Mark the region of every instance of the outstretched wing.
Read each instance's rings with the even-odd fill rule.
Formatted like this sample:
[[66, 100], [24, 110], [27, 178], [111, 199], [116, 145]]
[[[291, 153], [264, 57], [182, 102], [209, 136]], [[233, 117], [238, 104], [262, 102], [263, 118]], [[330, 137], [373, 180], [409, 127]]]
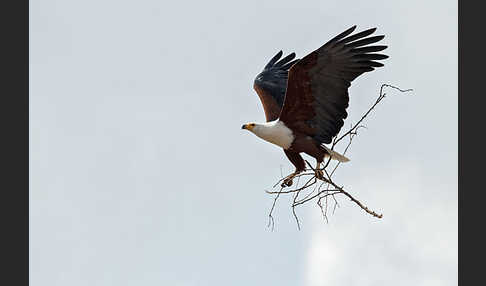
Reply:
[[292, 53], [280, 60], [284, 52], [280, 51], [271, 59], [260, 74], [258, 74], [254, 81], [254, 88], [258, 95], [262, 103], [267, 121], [272, 121], [278, 118], [283, 105], [287, 83], [289, 68], [299, 60], [295, 59], [295, 53]]
[[375, 32], [376, 28], [370, 29], [348, 36], [355, 30], [356, 26], [354, 26], [335, 37], [318, 49], [307, 55], [290, 69], [288, 82], [284, 104], [279, 118], [290, 128], [311, 136], [320, 143], [331, 143], [332, 138], [339, 132], [347, 115], [346, 109], [349, 101], [348, 89], [352, 81], [360, 75], [384, 65], [376, 61], [388, 58], [386, 55], [374, 53], [384, 50], [388, 46], [369, 45], [382, 40], [385, 36], [378, 36], [366, 37]]

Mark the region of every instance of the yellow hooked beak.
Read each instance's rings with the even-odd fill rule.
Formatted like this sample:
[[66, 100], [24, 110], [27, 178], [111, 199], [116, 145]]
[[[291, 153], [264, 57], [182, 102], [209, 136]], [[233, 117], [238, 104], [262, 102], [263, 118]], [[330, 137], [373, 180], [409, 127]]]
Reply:
[[243, 129], [250, 130], [250, 131], [254, 128], [255, 124], [253, 123], [249, 123], [251, 124], [245, 124], [240, 128]]

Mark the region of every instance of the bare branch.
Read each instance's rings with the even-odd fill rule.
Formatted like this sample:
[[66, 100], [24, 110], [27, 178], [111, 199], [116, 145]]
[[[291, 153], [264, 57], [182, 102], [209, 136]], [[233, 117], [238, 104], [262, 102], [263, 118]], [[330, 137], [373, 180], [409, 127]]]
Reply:
[[380, 92], [378, 97], [376, 101], [375, 102], [362, 117], [350, 130], [345, 133], [340, 137], [338, 139], [334, 140], [333, 145], [334, 146], [345, 137], [351, 133], [356, 130], [361, 123], [373, 110], [385, 97], [386, 93], [383, 92], [383, 88], [388, 87], [393, 88], [401, 92], [409, 92], [414, 90], [412, 89], [408, 89], [404, 90], [392, 85], [386, 84], [382, 84], [380, 88]]
[[[377, 218], [382, 218], [383, 214], [375, 212], [366, 206], [342, 187], [336, 184], [332, 178], [339, 166], [341, 166], [340, 162], [332, 163], [330, 157], [326, 158], [324, 166], [320, 170], [324, 175], [320, 178], [316, 177], [316, 171], [308, 161], [305, 161], [308, 167], [302, 172], [294, 176], [293, 179], [297, 179], [297, 183], [291, 190], [285, 190], [286, 186], [279, 186], [287, 177], [282, 175], [282, 167], [280, 167], [281, 173], [281, 177], [273, 187], [271, 191], [266, 191], [268, 194], [275, 195], [272, 206], [269, 213], [269, 220], [268, 227], [272, 226], [272, 232], [274, 228], [274, 219], [272, 215], [276, 205], [277, 199], [283, 194], [293, 194], [293, 200], [291, 206], [293, 214], [299, 230], [301, 229], [300, 221], [296, 212], [296, 208], [314, 200], [321, 211], [324, 220], [328, 223], [328, 218], [327, 214], [329, 205], [329, 197], [334, 201], [333, 210], [333, 215], [339, 204], [336, 195], [344, 195], [367, 213]], [[356, 123], [351, 125], [349, 129], [340, 136], [334, 136], [331, 148], [332, 151], [346, 137], [349, 139], [342, 154], [346, 154], [359, 130], [367, 128], [362, 123], [381, 101], [386, 97], [385, 88], [391, 88], [403, 93], [412, 91], [412, 89], [404, 89], [388, 84], [382, 84], [380, 88], [380, 92], [378, 97], [372, 105]], [[299, 188], [299, 182], [301, 177], [306, 177], [305, 183]], [[275, 190], [278, 185], [279, 189]], [[330, 172], [327, 171], [330, 167]]]

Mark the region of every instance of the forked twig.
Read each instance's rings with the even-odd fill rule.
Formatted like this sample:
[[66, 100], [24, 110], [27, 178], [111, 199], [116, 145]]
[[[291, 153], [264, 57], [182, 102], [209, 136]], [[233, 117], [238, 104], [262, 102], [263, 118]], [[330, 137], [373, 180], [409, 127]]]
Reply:
[[[306, 161], [308, 168], [294, 177], [298, 181], [294, 188], [286, 191], [281, 185], [279, 190], [271, 191], [266, 191], [268, 194], [275, 195], [272, 206], [269, 213], [269, 220], [268, 227], [272, 226], [272, 231], [274, 228], [274, 219], [272, 215], [278, 198], [283, 194], [293, 194], [293, 200], [291, 206], [293, 214], [297, 224], [298, 229], [300, 230], [300, 222], [296, 212], [296, 208], [314, 200], [320, 209], [324, 219], [328, 223], [328, 201], [329, 197], [334, 200], [333, 215], [336, 208], [339, 204], [335, 196], [338, 195], [343, 195], [349, 198], [353, 202], [367, 213], [377, 218], [382, 218], [383, 214], [378, 213], [370, 209], [343, 188], [335, 183], [332, 178], [339, 166], [341, 162], [336, 162], [329, 173], [327, 169], [331, 166], [331, 158], [328, 157], [323, 167], [320, 169], [325, 175], [321, 178], [316, 177], [315, 172], [316, 171], [308, 161]], [[385, 98], [386, 94], [383, 88], [392, 88], [403, 93], [411, 91], [413, 89], [402, 89], [392, 85], [386, 84], [381, 84], [380, 91], [378, 98], [364, 114], [355, 124], [351, 125], [349, 130], [345, 132], [340, 136], [335, 136], [332, 142], [331, 151], [347, 136], [349, 140], [341, 154], [345, 155], [358, 132], [362, 128], [366, 128], [362, 123], [381, 101]], [[282, 176], [272, 188], [275, 189], [286, 178]], [[301, 177], [309, 177], [301, 187], [299, 187], [299, 181]]]

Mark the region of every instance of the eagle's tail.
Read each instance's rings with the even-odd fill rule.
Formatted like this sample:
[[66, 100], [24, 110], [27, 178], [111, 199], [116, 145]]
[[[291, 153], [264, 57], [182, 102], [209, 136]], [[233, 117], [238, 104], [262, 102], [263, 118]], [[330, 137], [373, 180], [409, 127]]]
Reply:
[[351, 160], [349, 159], [343, 155], [335, 151], [334, 151], [327, 147], [323, 145], [320, 145], [329, 153], [324, 156], [327, 157], [331, 156], [331, 159], [334, 159], [340, 162], [347, 162]]

